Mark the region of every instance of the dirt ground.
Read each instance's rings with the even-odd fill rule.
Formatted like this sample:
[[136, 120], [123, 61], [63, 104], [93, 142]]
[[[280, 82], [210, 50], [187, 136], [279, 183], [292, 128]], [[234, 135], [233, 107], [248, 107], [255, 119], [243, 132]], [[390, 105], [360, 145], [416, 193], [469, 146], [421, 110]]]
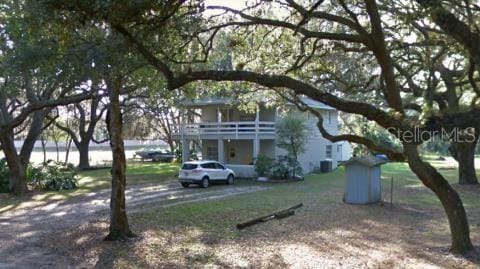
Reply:
[[[461, 186], [453, 184], [462, 198], [469, 218], [471, 237], [477, 249], [465, 257], [449, 254], [450, 234], [445, 213], [434, 195], [419, 182], [404, 164], [391, 164], [382, 172], [386, 186], [391, 176], [395, 178], [394, 205], [389, 204], [389, 187], [382, 188], [385, 202], [368, 205], [350, 205], [342, 202], [344, 183], [343, 171], [339, 169], [330, 174], [312, 175], [302, 182], [275, 184], [240, 182], [233, 186], [220, 185], [207, 189], [191, 188], [182, 190], [177, 183], [132, 186], [127, 193], [129, 218], [132, 230], [139, 236], [127, 242], [106, 242], [102, 240], [108, 232], [108, 190], [97, 191], [63, 201], [51, 202], [29, 208], [19, 208], [0, 213], [0, 268], [235, 268], [468, 268], [480, 268], [480, 186]], [[302, 201], [304, 206], [296, 210], [295, 215], [281, 220], [274, 220], [241, 230], [235, 229], [235, 224], [295, 204]], [[447, 165], [440, 169], [454, 182], [456, 170]]]
[[[105, 221], [108, 217], [110, 189], [83, 194], [67, 200], [51, 201], [45, 204], [41, 203], [27, 203], [15, 209], [0, 213], [0, 269], [11, 268], [74, 268], [83, 267], [76, 258], [69, 255], [63, 251], [72, 247], [76, 248], [77, 244], [71, 245], [68, 241], [71, 232], [83, 232], [85, 227], [94, 227], [99, 220]], [[164, 184], [140, 184], [127, 188], [126, 195], [129, 212], [143, 211], [152, 206], [159, 207], [169, 207], [181, 204], [224, 198], [241, 194], [260, 191], [266, 188], [259, 186], [235, 186], [231, 187], [219, 186], [205, 190], [197, 188], [184, 189], [176, 182], [171, 182]], [[92, 236], [85, 232], [85, 236], [91, 236], [97, 238], [103, 234], [103, 231]], [[84, 253], [78, 248], [79, 258]], [[61, 244], [58, 249], [54, 246]], [[91, 268], [91, 264], [84, 267]]]
[[[382, 223], [368, 219], [352, 222], [346, 220], [352, 217], [362, 217], [356, 212], [350, 212], [336, 208], [330, 208], [328, 213], [322, 212], [322, 219], [312, 216], [316, 210], [306, 208], [294, 218], [259, 225], [244, 231], [239, 238], [231, 239], [219, 238], [213, 233], [207, 233], [193, 227], [176, 227], [165, 230], [151, 230], [142, 223], [134, 222], [133, 230], [142, 231], [139, 238], [127, 243], [104, 243], [99, 240], [98, 234], [104, 234], [108, 223], [101, 221], [83, 226], [78, 230], [67, 234], [61, 245], [55, 244], [55, 236], [50, 239], [55, 250], [64, 252], [74, 258], [74, 263], [83, 268], [183, 268], [362, 268], [478, 268], [478, 253], [472, 255], [470, 260], [450, 254], [447, 248], [449, 241], [445, 234], [445, 224], [426, 220], [436, 216], [430, 215], [425, 218], [422, 212], [407, 212], [398, 208], [385, 210], [382, 214], [388, 220]], [[427, 222], [422, 228], [414, 229], [410, 224], [420, 218]], [[406, 213], [410, 216], [418, 214], [413, 220], [405, 216], [398, 216]], [[64, 245], [76, 247], [65, 249]]]
[[[83, 225], [77, 229], [61, 233], [62, 241], [58, 240], [59, 234], [52, 234], [44, 238], [50, 248], [61, 253], [79, 268], [284, 268], [480, 268], [480, 256], [478, 252], [472, 252], [467, 258], [449, 254], [448, 249], [450, 241], [448, 228], [445, 216], [441, 209], [435, 206], [420, 206], [414, 207], [400, 203], [393, 205], [383, 204], [354, 206], [345, 204], [338, 200], [323, 204], [321, 200], [331, 196], [336, 197], [341, 194], [341, 189], [333, 188], [323, 197], [301, 197], [305, 204], [293, 217], [281, 220], [275, 220], [254, 226], [237, 232], [232, 224], [239, 220], [244, 212], [218, 215], [204, 211], [199, 215], [192, 212], [188, 205], [175, 209], [190, 215], [181, 218], [169, 211], [160, 214], [160, 208], [146, 213], [136, 213], [131, 215], [132, 228], [140, 236], [129, 242], [112, 243], [102, 242], [99, 235], [106, 235], [107, 221], [99, 220]], [[476, 209], [468, 212], [470, 218], [472, 238], [473, 242], [480, 242], [479, 229], [480, 211]], [[403, 189], [396, 194], [401, 196], [413, 190]], [[239, 199], [245, 201], [250, 196], [263, 194], [259, 192]], [[205, 206], [219, 206], [218, 201]], [[479, 188], [472, 190], [480, 195]], [[215, 222], [226, 222], [219, 226]], [[420, 194], [424, 190], [416, 190]]]

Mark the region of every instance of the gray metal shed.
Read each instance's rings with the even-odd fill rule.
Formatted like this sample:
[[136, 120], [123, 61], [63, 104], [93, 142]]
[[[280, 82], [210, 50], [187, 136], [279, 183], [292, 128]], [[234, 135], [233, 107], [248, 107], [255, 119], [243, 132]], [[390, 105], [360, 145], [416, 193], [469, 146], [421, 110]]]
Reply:
[[346, 183], [344, 197], [344, 202], [352, 204], [366, 204], [380, 201], [381, 197], [381, 171], [380, 166], [388, 161], [371, 156], [361, 156], [352, 158], [343, 164], [346, 166]]

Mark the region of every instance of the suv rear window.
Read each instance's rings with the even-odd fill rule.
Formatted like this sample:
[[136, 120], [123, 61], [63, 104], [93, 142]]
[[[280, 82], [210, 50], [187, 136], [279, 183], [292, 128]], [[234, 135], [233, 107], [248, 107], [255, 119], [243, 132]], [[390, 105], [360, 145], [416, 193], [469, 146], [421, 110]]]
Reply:
[[203, 168], [210, 169], [214, 169], [216, 168], [214, 163], [205, 163], [200, 166]]
[[183, 170], [191, 170], [196, 169], [198, 165], [196, 164], [183, 164], [182, 169]]

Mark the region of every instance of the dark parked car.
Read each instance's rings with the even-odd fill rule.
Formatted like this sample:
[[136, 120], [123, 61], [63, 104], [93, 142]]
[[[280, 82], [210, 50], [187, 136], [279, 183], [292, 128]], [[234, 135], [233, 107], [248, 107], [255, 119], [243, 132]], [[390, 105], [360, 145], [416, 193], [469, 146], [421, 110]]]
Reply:
[[142, 161], [146, 160], [150, 160], [158, 162], [172, 162], [175, 157], [176, 156], [167, 150], [165, 150], [157, 148], [146, 148], [135, 152], [135, 157], [139, 157]]
[[390, 161], [387, 155], [383, 154], [375, 154], [377, 155], [373, 155], [378, 159], [384, 160], [386, 161]]

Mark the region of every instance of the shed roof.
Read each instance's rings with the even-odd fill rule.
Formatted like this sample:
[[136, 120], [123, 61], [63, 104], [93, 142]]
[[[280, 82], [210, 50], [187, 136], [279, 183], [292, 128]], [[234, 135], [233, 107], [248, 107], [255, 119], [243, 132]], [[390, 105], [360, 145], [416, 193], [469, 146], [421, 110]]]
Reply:
[[365, 156], [354, 157], [345, 162], [344, 165], [347, 165], [355, 163], [359, 163], [363, 165], [368, 167], [372, 167], [380, 165], [389, 162], [385, 160], [378, 158], [374, 156], [369, 155], [365, 155]]

